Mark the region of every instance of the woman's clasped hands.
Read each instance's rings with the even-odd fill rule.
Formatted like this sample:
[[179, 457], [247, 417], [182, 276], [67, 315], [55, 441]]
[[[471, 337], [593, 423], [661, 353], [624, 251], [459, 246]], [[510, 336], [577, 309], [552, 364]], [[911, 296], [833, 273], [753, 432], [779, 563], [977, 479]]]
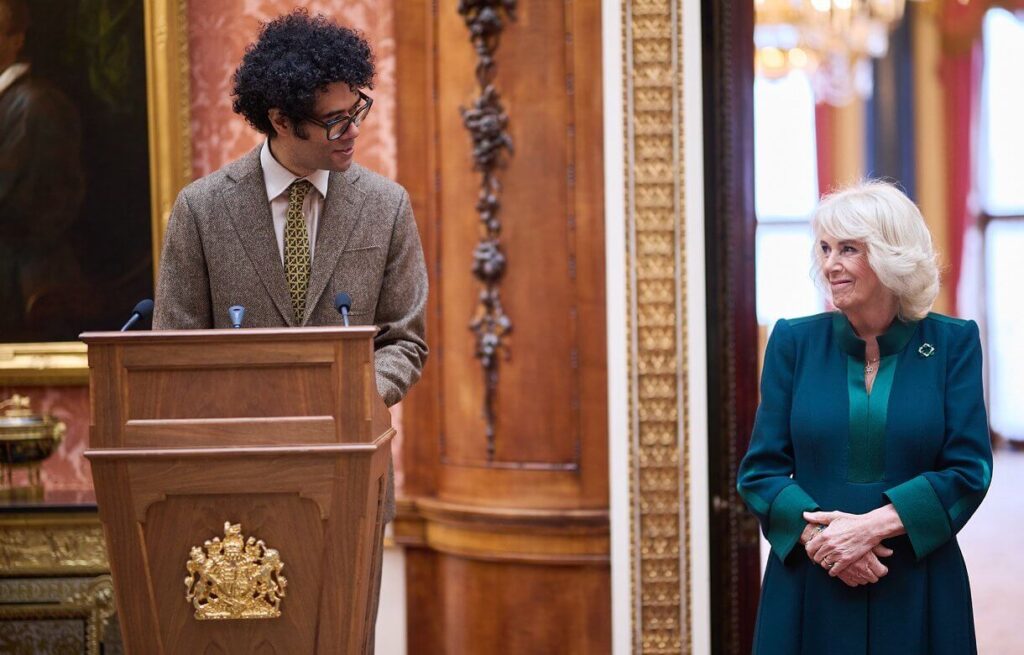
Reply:
[[877, 582], [888, 573], [888, 568], [878, 559], [892, 555], [893, 551], [880, 543], [889, 536], [874, 512], [860, 515], [836, 511], [826, 512], [805, 512], [802, 517], [808, 522], [800, 538], [810, 559], [827, 570], [832, 577], [837, 577], [849, 586], [854, 587]]

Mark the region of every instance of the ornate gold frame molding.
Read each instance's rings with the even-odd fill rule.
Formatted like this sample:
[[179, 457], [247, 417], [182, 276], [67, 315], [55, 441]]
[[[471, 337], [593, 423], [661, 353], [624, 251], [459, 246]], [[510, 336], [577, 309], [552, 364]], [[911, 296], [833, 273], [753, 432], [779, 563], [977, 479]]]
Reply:
[[102, 526], [97, 515], [57, 514], [22, 516], [16, 514], [0, 518], [0, 578], [43, 576], [68, 576], [99, 575], [110, 572]]
[[85, 630], [84, 639], [84, 655], [101, 655], [104, 651], [104, 636], [112, 627], [115, 632], [117, 627], [108, 625], [117, 612], [111, 576], [105, 574], [97, 577], [67, 578], [7, 579], [0, 581], [0, 623], [5, 623], [6, 638], [28, 649], [39, 643], [32, 643], [41, 636], [32, 628], [36, 622], [76, 619], [84, 623]]
[[154, 270], [156, 276], [166, 225], [177, 194], [192, 178], [190, 126], [190, 90], [187, 21], [187, 0], [164, 1], [158, 0], [145, 0], [145, 21], [147, 61], [147, 91], [149, 127], [152, 239]]
[[[144, 0], [148, 127], [150, 159], [152, 242], [155, 275], [167, 221], [177, 193], [191, 178], [190, 104], [187, 23], [187, 0]], [[84, 344], [73, 342], [51, 343], [0, 344], [0, 385], [86, 384], [88, 380], [88, 363]]]
[[647, 654], [688, 653], [692, 651], [690, 596], [691, 567], [689, 545], [688, 392], [686, 380], [687, 325], [683, 148], [683, 77], [682, 0], [623, 0], [622, 8], [627, 251], [630, 453], [630, 477], [633, 652]]
[[77, 342], [57, 342], [53, 343], [14, 343], [0, 344], [0, 385], [73, 385], [86, 384], [88, 380], [88, 369], [85, 345]]

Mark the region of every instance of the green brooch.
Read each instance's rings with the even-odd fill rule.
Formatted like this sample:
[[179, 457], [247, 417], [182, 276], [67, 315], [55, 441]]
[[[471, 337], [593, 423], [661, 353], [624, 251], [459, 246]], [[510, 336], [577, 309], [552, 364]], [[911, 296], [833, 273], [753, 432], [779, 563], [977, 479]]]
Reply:
[[918, 352], [922, 357], [927, 358], [931, 356], [935, 353], [935, 347], [928, 343], [924, 343], [918, 350]]

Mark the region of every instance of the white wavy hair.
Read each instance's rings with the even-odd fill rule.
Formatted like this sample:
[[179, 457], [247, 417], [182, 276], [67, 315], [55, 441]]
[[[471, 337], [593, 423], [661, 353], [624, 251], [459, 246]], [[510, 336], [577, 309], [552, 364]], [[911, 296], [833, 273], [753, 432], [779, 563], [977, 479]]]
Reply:
[[828, 288], [817, 240], [826, 234], [837, 240], [861, 241], [866, 243], [868, 263], [883, 285], [897, 296], [899, 317], [904, 320], [921, 320], [929, 312], [939, 292], [939, 271], [930, 233], [918, 208], [904, 193], [889, 182], [869, 179], [824, 196], [812, 216], [812, 227], [815, 238], [815, 277], [824, 288]]

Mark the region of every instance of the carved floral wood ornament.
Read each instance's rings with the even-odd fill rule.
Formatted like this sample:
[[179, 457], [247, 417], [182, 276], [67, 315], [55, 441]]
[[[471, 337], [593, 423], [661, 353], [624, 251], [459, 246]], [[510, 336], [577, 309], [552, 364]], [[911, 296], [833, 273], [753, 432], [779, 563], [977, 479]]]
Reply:
[[482, 285], [477, 312], [469, 326], [476, 336], [475, 356], [480, 361], [484, 375], [484, 392], [483, 413], [486, 424], [487, 460], [493, 461], [495, 454], [495, 403], [498, 381], [499, 354], [508, 357], [507, 345], [502, 340], [512, 329], [512, 323], [501, 303], [499, 285], [506, 269], [507, 261], [500, 244], [501, 222], [499, 214], [501, 186], [496, 174], [506, 155], [514, 152], [512, 140], [507, 130], [509, 120], [493, 82], [495, 61], [494, 57], [505, 23], [503, 13], [514, 20], [517, 0], [459, 0], [458, 11], [467, 25], [478, 59], [475, 71], [481, 94], [470, 107], [461, 109], [463, 121], [472, 138], [474, 169], [482, 173], [481, 186], [476, 207], [481, 224], [481, 239], [474, 250], [472, 272]]

